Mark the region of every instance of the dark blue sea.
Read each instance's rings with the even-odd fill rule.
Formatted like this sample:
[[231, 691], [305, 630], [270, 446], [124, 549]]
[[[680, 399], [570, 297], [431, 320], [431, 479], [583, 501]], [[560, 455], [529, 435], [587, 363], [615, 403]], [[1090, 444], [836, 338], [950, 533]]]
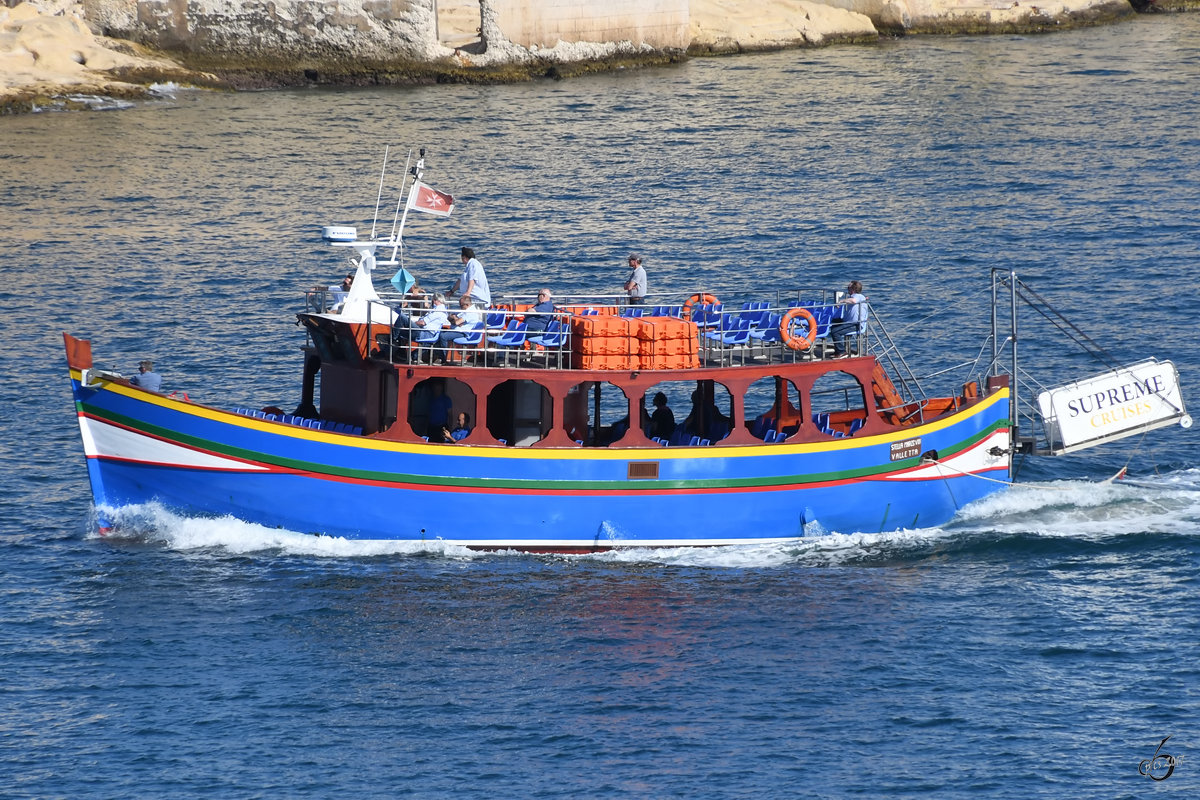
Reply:
[[[1032, 37], [916, 37], [877, 44], [693, 61], [678, 66], [512, 86], [168, 94], [123, 110], [0, 117], [0, 370], [0, 798], [1194, 798], [1200, 796], [1200, 433], [1173, 427], [1067, 457], [1027, 459], [1015, 487], [974, 506], [946, 526], [881, 535], [844, 530], [779, 546], [565, 556], [472, 553], [437, 546], [365, 545], [142, 507], [118, 537], [98, 537], [63, 357], [61, 331], [92, 339], [97, 365], [132, 373], [139, 358], [154, 358], [169, 390], [220, 406], [295, 406], [300, 394], [302, 331], [293, 324], [303, 287], [335, 281], [344, 264], [318, 237], [321, 224], [372, 224], [384, 145], [391, 145], [396, 183], [409, 146], [427, 146], [428, 183], [457, 197], [454, 217], [410, 219], [406, 264], [429, 286], [453, 281], [461, 245], [477, 249], [498, 292], [550, 286], [617, 292], [631, 249], [644, 255], [653, 291], [701, 285], [733, 297], [800, 285], [836, 289], [855, 277], [930, 388], [959, 381], [986, 337], [989, 269], [1012, 269], [1122, 364], [1153, 356], [1176, 362], [1192, 412], [1200, 406], [1200, 14]], [[1096, 373], [1062, 332], [1032, 318], [1019, 343], [1029, 386]], [[1157, 749], [1176, 763], [1164, 781], [1138, 773]], [[390, 226], [396, 186], [386, 188], [380, 225]], [[705, 525], [701, 498], [685, 526]], [[1128, 464], [1128, 481], [1105, 482]]]

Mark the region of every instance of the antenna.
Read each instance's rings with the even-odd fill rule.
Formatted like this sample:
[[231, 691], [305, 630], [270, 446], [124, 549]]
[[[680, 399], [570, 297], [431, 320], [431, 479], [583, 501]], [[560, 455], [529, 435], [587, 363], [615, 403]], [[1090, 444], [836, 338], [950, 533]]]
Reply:
[[385, 145], [385, 151], [377, 195], [377, 201], [372, 225], [371, 240], [374, 240], [376, 235], [376, 225], [378, 218], [384, 180], [386, 174], [386, 170], [388, 157], [389, 147]]

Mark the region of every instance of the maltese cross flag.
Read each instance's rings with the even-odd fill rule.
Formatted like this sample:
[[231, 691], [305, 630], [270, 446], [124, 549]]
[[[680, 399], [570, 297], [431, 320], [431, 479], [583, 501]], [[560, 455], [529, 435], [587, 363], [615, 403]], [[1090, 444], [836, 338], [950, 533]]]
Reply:
[[419, 181], [415, 181], [412, 186], [407, 201], [407, 208], [417, 211], [442, 216], [450, 216], [454, 205], [454, 201], [451, 195], [438, 191]]

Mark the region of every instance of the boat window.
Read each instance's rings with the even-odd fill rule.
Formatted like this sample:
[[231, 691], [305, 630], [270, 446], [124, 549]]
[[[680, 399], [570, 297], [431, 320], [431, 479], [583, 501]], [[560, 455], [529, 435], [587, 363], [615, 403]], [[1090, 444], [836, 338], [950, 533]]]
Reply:
[[745, 426], [757, 438], [767, 441], [779, 441], [779, 437], [787, 438], [798, 431], [803, 420], [803, 408], [799, 390], [791, 381], [776, 376], [760, 378], [749, 386], [744, 400]]
[[838, 438], [856, 433], [866, 421], [865, 401], [863, 387], [855, 377], [842, 371], [832, 371], [824, 374], [815, 382], [811, 395], [811, 407], [812, 420], [819, 430], [828, 436]]
[[409, 399], [408, 423], [417, 436], [427, 437], [430, 442], [445, 442], [444, 430], [452, 430], [460, 412], [466, 412], [470, 426], [477, 418], [476, 397], [469, 385], [453, 378], [429, 378], [415, 384]]
[[563, 428], [572, 439], [588, 447], [605, 447], [620, 441], [629, 430], [629, 401], [621, 388], [609, 382], [582, 382], [570, 388], [565, 400]]
[[[673, 446], [685, 446], [706, 440], [709, 444], [723, 439], [730, 433], [730, 414], [731, 404], [728, 390], [722, 385], [713, 381], [663, 381], [647, 389], [642, 397], [643, 423], [647, 436], [658, 443]], [[708, 414], [697, 410], [704, 407], [700, 397], [693, 398], [695, 392], [708, 393]], [[662, 407], [656, 402], [660, 394]]]
[[529, 446], [543, 439], [549, 432], [553, 423], [552, 399], [546, 388], [531, 380], [510, 380], [497, 385], [489, 394], [487, 400], [487, 428], [495, 439], [502, 440], [511, 446]]
[[728, 390], [724, 385], [712, 380], [703, 380], [692, 383], [687, 403], [684, 408], [688, 411], [682, 422], [684, 440], [681, 444], [689, 445], [716, 442], [728, 436], [733, 425], [732, 410], [732, 399]]

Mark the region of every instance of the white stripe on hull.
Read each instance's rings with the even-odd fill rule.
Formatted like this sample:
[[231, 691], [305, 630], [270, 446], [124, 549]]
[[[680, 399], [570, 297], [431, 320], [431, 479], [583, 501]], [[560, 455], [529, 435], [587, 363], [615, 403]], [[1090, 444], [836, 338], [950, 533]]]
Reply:
[[[970, 448], [954, 455], [900, 474], [887, 476], [887, 480], [907, 481], [957, 477], [965, 473], [973, 473], [1008, 468], [1008, 451], [1010, 439], [1008, 431], [997, 431], [987, 438]], [[989, 452], [994, 448], [998, 448], [1002, 455], [993, 455]]]
[[204, 469], [219, 469], [243, 471], [266, 471], [265, 467], [201, 452], [84, 416], [78, 416], [85, 453], [89, 457], [105, 457], [152, 464]]

